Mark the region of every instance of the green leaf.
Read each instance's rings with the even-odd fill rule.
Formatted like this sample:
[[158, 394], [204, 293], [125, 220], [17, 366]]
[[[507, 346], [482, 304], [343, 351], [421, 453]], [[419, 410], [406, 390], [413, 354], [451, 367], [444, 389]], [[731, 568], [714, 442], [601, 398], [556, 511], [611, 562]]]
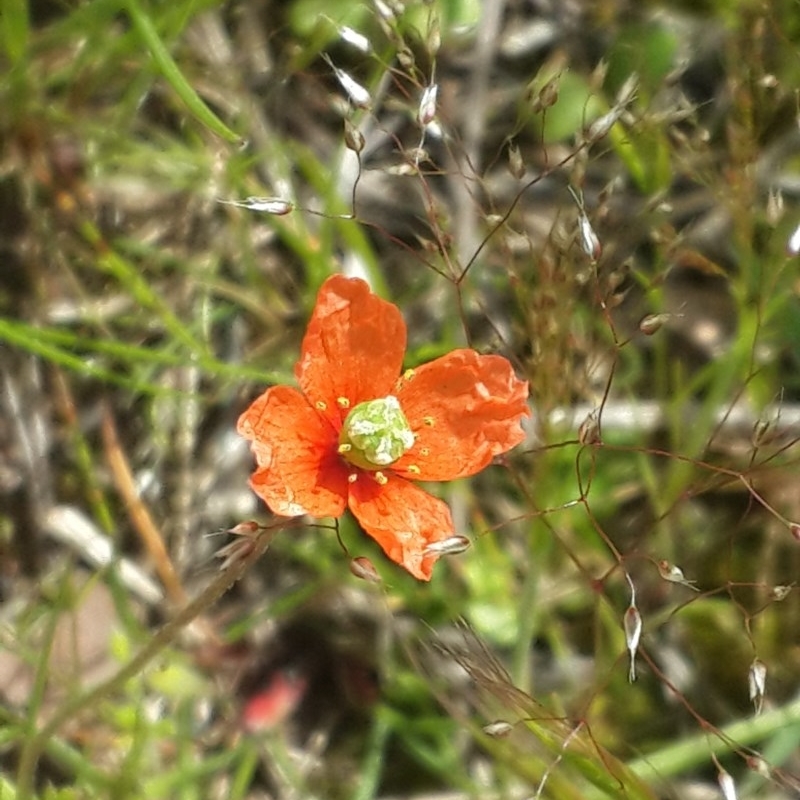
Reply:
[[664, 79], [674, 67], [677, 49], [677, 37], [675, 32], [659, 22], [652, 21], [641, 24], [633, 24], [624, 29], [612, 47], [607, 57], [609, 65], [606, 85], [615, 93], [632, 73], [639, 76], [639, 95], [649, 99], [660, 86]]
[[627, 168], [631, 177], [641, 191], [646, 194], [652, 194], [667, 188], [672, 180], [669, 143], [665, 135], [659, 128], [645, 120], [635, 127], [627, 128], [618, 122], [611, 128], [610, 139], [616, 152]]
[[543, 138], [546, 143], [554, 143], [572, 137], [586, 127], [589, 123], [603, 112], [602, 101], [593, 94], [585, 78], [577, 73], [566, 71], [560, 75], [558, 82], [558, 96], [554, 105], [544, 110], [541, 115], [541, 129]]

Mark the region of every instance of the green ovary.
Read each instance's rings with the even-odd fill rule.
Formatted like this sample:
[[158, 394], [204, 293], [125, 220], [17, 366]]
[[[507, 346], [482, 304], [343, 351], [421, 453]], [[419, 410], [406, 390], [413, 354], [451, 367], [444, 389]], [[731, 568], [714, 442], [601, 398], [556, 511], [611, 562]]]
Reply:
[[346, 418], [339, 439], [340, 445], [339, 452], [350, 463], [363, 469], [376, 470], [394, 463], [414, 444], [414, 435], [397, 399], [393, 396], [386, 397], [362, 403], [353, 408]]

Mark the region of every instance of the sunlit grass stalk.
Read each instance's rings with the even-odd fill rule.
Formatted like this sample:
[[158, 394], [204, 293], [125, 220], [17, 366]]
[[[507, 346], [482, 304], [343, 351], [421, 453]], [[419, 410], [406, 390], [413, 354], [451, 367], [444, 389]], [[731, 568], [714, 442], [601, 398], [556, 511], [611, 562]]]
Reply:
[[259, 766], [260, 756], [256, 743], [250, 740], [243, 740], [240, 747], [236, 749], [235, 753], [238, 759], [238, 764], [234, 773], [230, 788], [229, 800], [242, 800], [248, 795], [253, 778]]
[[387, 715], [381, 713], [380, 708], [373, 720], [361, 768], [359, 772], [359, 779], [357, 787], [351, 796], [351, 800], [372, 800], [376, 795], [384, 765], [385, 748], [393, 727]]
[[123, 0], [122, 6], [128, 15], [159, 70], [192, 115], [202, 124], [218, 136], [233, 144], [240, 144], [243, 138], [220, 120], [203, 101], [183, 74], [160, 37], [153, 21], [136, 0]]
[[720, 756], [765, 739], [788, 727], [800, 728], [800, 697], [787, 704], [750, 718], [737, 721], [720, 729], [720, 735], [715, 735], [711, 732], [697, 734], [628, 763], [630, 768], [643, 778], [654, 783], [679, 775], [708, 764], [712, 755]]
[[[106, 382], [153, 394], [169, 394], [177, 391], [132, 378], [93, 363], [82, 356], [76, 355], [75, 351], [88, 350], [130, 364], [151, 364], [167, 367], [181, 367], [187, 364], [187, 355], [168, 351], [162, 348], [147, 348], [129, 344], [121, 341], [83, 336], [63, 328], [41, 327], [17, 320], [0, 318], [0, 339], [64, 368]], [[288, 376], [280, 372], [258, 369], [220, 361], [209, 355], [197, 359], [196, 364], [206, 375], [272, 383], [286, 382]]]

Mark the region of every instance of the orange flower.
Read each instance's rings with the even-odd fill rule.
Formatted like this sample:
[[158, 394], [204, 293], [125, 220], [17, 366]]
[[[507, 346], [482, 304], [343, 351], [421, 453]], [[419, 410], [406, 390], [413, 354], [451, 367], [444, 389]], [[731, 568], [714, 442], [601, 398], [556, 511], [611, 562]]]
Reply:
[[334, 275], [321, 287], [294, 372], [301, 390], [286, 386], [271, 387], [255, 400], [238, 421], [238, 432], [250, 441], [258, 466], [250, 481], [253, 489], [278, 516], [340, 517], [348, 507], [364, 529], [392, 559], [420, 579], [429, 580], [433, 565], [441, 553], [429, 545], [455, 535], [448, 505], [416, 486], [412, 481], [445, 481], [472, 475], [525, 439], [519, 420], [527, 414], [528, 383], [517, 379], [508, 360], [500, 356], [479, 354], [469, 349], [456, 350], [416, 369], [401, 373], [406, 341], [406, 327], [398, 308], [371, 293], [365, 281]]

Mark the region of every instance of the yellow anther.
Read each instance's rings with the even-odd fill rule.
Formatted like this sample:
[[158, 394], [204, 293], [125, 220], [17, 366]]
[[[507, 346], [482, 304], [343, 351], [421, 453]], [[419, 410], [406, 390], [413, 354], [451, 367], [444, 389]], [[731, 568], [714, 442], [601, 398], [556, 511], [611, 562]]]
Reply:
[[423, 419], [424, 424], [428, 427], [434, 427], [435, 425], [435, 419], [431, 416], [425, 416]]
[[350, 402], [348, 398], [344, 397], [338, 397], [336, 402], [339, 407], [343, 409], [346, 409], [350, 407]]
[[388, 479], [385, 474], [377, 470], [374, 474], [375, 481], [382, 486], [388, 484]]
[[420, 448], [420, 454], [425, 457], [429, 456], [430, 454], [430, 449], [427, 447], [424, 447]]
[[415, 371], [413, 369], [409, 368], [403, 374], [403, 379], [407, 381], [411, 380], [414, 376], [415, 375]]
[[323, 401], [316, 401], [315, 406], [316, 409], [320, 411], [325, 411], [327, 408], [327, 404]]
[[406, 466], [406, 472], [416, 475], [422, 474], [420, 469], [417, 465], [413, 464]]
[[343, 454], [350, 452], [352, 449], [352, 445], [348, 443], [343, 443], [338, 446], [337, 451], [338, 453]]
[[358, 477], [358, 473], [353, 473], [349, 474], [347, 478], [348, 483], [353, 484], [357, 481]]

